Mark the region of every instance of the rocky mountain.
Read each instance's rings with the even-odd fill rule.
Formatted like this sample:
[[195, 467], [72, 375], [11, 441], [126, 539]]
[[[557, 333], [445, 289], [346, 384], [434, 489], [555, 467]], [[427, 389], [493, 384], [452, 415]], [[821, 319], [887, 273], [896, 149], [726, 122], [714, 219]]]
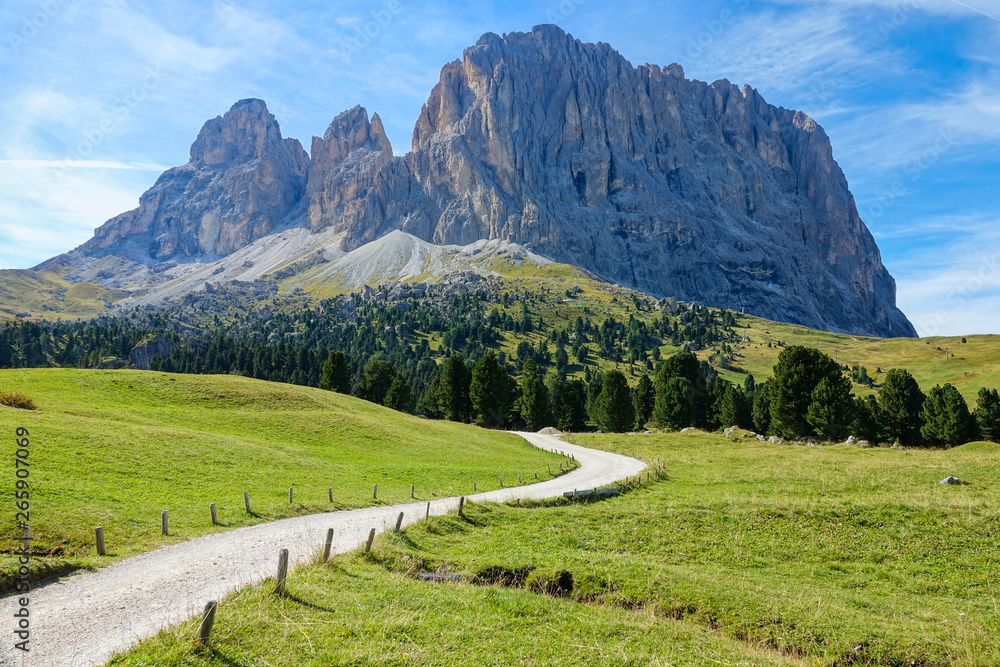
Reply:
[[310, 164], [309, 157], [296, 139], [283, 139], [278, 124], [262, 100], [248, 99], [237, 102], [227, 114], [206, 122], [190, 150], [190, 162], [162, 174], [152, 188], [141, 196], [138, 208], [111, 219], [95, 231], [95, 236], [79, 249], [86, 255], [94, 255], [111, 248], [129, 258], [144, 262], [182, 257], [227, 255], [274, 230], [302, 197]]
[[[140, 200], [140, 207], [106, 222], [89, 242], [57, 261], [69, 280], [91, 280], [120, 289], [148, 285], [160, 265], [211, 264], [293, 228], [336, 244], [338, 257], [398, 230], [429, 243], [465, 246], [483, 239], [520, 244], [543, 257], [581, 267], [603, 278], [660, 297], [669, 296], [833, 331], [882, 336], [914, 336], [914, 328], [895, 305], [895, 283], [881, 262], [878, 247], [860, 217], [826, 133], [806, 114], [770, 105], [750, 86], [738, 87], [723, 79], [710, 84], [685, 78], [681, 65], [635, 67], [608, 45], [583, 43], [554, 26], [537, 26], [529, 33], [487, 34], [444, 69], [415, 125], [411, 152], [395, 157], [379, 118], [358, 106], [337, 116], [322, 138], [314, 137], [308, 157], [296, 140], [282, 138], [277, 123], [260, 100], [241, 100], [223, 117], [207, 122], [192, 148], [190, 163], [166, 172]], [[303, 259], [289, 255], [271, 263], [273, 269]]]

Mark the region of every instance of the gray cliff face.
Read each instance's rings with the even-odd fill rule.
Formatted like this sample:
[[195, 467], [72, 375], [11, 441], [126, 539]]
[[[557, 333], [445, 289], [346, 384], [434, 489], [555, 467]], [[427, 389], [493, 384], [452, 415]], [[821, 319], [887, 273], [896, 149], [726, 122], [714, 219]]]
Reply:
[[881, 262], [878, 246], [861, 219], [825, 132], [805, 114], [768, 105], [754, 89], [721, 80], [711, 84], [686, 79], [680, 65], [634, 67], [608, 45], [581, 43], [554, 26], [538, 26], [529, 33], [486, 34], [457, 61], [446, 65], [415, 125], [411, 153], [395, 158], [378, 117], [358, 106], [337, 116], [322, 138], [314, 137], [309, 160], [296, 142], [284, 139], [261, 101], [245, 101], [205, 126], [193, 148], [190, 164], [166, 172], [141, 201], [139, 208], [107, 222], [81, 250], [89, 254], [112, 246], [138, 248], [155, 258], [227, 253], [267, 234], [282, 218], [315, 231], [328, 228], [344, 232], [343, 248], [349, 251], [398, 229], [430, 242], [467, 244], [483, 238], [519, 243], [542, 255], [587, 269], [602, 278], [658, 296], [669, 296], [828, 330], [880, 336], [915, 336], [913, 327], [895, 305], [895, 283]]
[[417, 122], [413, 136], [413, 152], [392, 169], [382, 170], [383, 183], [369, 189], [370, 204], [356, 208], [366, 214], [343, 224], [349, 230], [348, 249], [398, 228], [435, 243], [468, 243], [479, 238], [497, 238], [525, 244], [540, 254], [588, 269], [601, 277], [660, 296], [673, 296], [824, 329], [876, 335], [915, 336], [913, 327], [895, 306], [895, 284], [881, 262], [876, 243], [861, 220], [825, 132], [805, 114], [768, 105], [753, 88], [686, 80], [679, 65], [633, 67], [607, 44], [583, 44], [553, 26], [537, 26], [531, 33], [487, 34], [458, 61], [446, 65]]
[[308, 157], [297, 140], [282, 138], [278, 124], [262, 100], [248, 99], [236, 103], [227, 114], [206, 122], [190, 150], [190, 162], [162, 174], [153, 187], [141, 196], [138, 208], [120, 215], [104, 224], [80, 250], [92, 255], [116, 245], [128, 247], [134, 253], [136, 247], [154, 261], [182, 257], [226, 255], [265, 235], [279, 225], [303, 194], [308, 168]]
[[316, 230], [329, 226], [344, 218], [353, 219], [358, 217], [355, 209], [358, 202], [365, 199], [381, 167], [393, 158], [392, 149], [379, 117], [376, 113], [369, 122], [367, 110], [358, 106], [337, 116], [326, 131], [323, 138], [313, 137], [310, 168], [306, 191], [308, 206], [308, 222], [311, 229]]

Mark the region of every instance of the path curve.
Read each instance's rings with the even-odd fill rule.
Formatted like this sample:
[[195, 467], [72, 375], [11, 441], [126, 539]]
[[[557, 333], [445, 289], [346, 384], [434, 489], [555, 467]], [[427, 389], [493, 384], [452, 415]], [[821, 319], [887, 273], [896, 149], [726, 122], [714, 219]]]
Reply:
[[[310, 515], [245, 527], [189, 540], [116, 562], [95, 572], [75, 575], [30, 592], [31, 650], [27, 655], [13, 647], [14, 613], [18, 608], [16, 594], [0, 600], [0, 665], [31, 667], [81, 667], [104, 664], [113, 655], [164, 629], [201, 614], [206, 601], [222, 598], [237, 589], [259, 582], [275, 574], [278, 549], [288, 548], [290, 564], [302, 564], [316, 552], [328, 528], [335, 528], [334, 553], [358, 549], [372, 527], [379, 533], [393, 526], [400, 511], [404, 512], [404, 526], [424, 519], [427, 501], [413, 503]], [[515, 499], [545, 499], [578, 489], [582, 491], [607, 485], [639, 473], [646, 465], [629, 457], [568, 444], [554, 436], [519, 432], [532, 446], [573, 455], [581, 467], [549, 481], [467, 496], [475, 502], [502, 502]], [[430, 515], [442, 515], [457, 509], [458, 497], [431, 501]]]

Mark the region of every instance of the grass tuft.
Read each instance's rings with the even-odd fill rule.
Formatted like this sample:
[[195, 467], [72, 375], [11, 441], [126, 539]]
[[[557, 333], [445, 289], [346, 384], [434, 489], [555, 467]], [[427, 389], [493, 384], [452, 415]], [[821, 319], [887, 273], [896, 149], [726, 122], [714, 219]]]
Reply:
[[0, 390], [0, 405], [18, 409], [31, 410], [38, 409], [32, 399], [27, 395], [20, 392]]

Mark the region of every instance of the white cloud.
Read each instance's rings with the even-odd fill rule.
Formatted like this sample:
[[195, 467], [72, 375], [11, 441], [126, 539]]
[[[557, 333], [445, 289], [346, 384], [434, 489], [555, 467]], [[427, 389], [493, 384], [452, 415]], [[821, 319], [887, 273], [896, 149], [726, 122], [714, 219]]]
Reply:
[[995, 0], [776, 0], [780, 2], [797, 5], [804, 4], [836, 5], [852, 8], [877, 8], [907, 17], [917, 12], [954, 17], [968, 17], [983, 16], [1000, 21], [1000, 3]]
[[0, 165], [0, 236], [4, 241], [0, 246], [0, 268], [26, 268], [73, 248], [89, 239], [95, 229], [108, 219], [137, 205], [139, 194], [151, 185], [153, 177], [144, 170], [119, 170], [107, 171], [103, 168], [72, 170], [53, 169], [49, 166], [34, 166], [3, 161]]
[[105, 39], [125, 41], [143, 64], [159, 66], [164, 69], [182, 72], [188, 76], [216, 72], [237, 61], [241, 55], [238, 49], [204, 45], [193, 39], [178, 36], [142, 14], [130, 9], [120, 2], [107, 2], [101, 11], [102, 29]]
[[728, 22], [720, 19], [714, 31], [709, 26], [688, 40], [683, 64], [688, 75], [711, 81], [723, 77], [737, 84], [748, 82], [766, 94], [793, 92], [807, 103], [806, 107], [827, 107], [841, 88], [858, 85], [864, 79], [901, 72], [904, 68], [901, 55], [885, 44], [875, 46], [861, 40], [848, 15], [842, 11], [810, 7], [790, 14], [768, 11], [745, 16], [737, 16]]
[[915, 221], [907, 229], [880, 236], [910, 242], [912, 248], [887, 264], [897, 280], [897, 302], [921, 335], [957, 335], [1000, 331], [1000, 219], [984, 216], [944, 216]]
[[838, 125], [835, 131], [837, 141], [835, 147], [838, 158], [858, 163], [871, 162], [872, 156], [878, 156], [877, 164], [882, 170], [906, 167], [911, 170], [925, 171], [941, 159], [947, 159], [956, 154], [958, 148], [969, 147], [977, 151], [995, 151], [1000, 138], [1000, 73], [991, 72], [976, 79], [965, 82], [960, 89], [944, 94], [938, 99], [914, 103], [889, 104], [876, 107]]

